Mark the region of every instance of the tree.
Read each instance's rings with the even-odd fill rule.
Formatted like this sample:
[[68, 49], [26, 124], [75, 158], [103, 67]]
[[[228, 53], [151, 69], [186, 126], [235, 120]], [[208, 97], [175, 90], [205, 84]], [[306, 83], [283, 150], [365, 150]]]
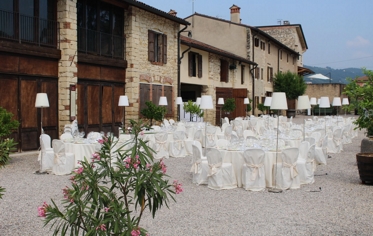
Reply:
[[274, 82], [273, 86], [274, 92], [285, 92], [286, 94], [287, 99], [291, 100], [293, 99], [297, 99], [297, 98], [305, 93], [307, 86], [303, 78], [304, 77], [297, 74], [298, 73], [293, 73], [289, 71], [285, 72], [286, 73], [280, 72], [275, 75]]
[[235, 100], [234, 98], [230, 98], [226, 99], [226, 100], [222, 108], [223, 111], [228, 112], [229, 112], [229, 113], [234, 111], [236, 107]]
[[187, 103], [184, 103], [184, 108], [185, 112], [189, 112], [190, 114], [190, 120], [192, 121], [194, 115], [197, 115], [199, 117], [203, 117], [204, 113], [200, 108], [201, 107], [192, 101], [190, 100], [189, 99]]
[[158, 106], [151, 102], [152, 101], [148, 101], [144, 104], [148, 107], [141, 110], [141, 114], [150, 121], [150, 126], [154, 125], [153, 124], [153, 119], [161, 122], [163, 121], [164, 114], [166, 113], [166, 107], [162, 106]]

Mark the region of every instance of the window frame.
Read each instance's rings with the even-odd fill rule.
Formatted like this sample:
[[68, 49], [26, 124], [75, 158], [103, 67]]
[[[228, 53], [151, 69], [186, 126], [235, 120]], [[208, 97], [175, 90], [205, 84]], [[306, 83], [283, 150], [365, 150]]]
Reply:
[[153, 30], [148, 30], [148, 61], [155, 65], [160, 65], [167, 64], [167, 35]]
[[273, 68], [268, 66], [267, 69], [267, 82], [270, 83], [273, 81]]
[[188, 76], [191, 77], [195, 77], [202, 78], [202, 55], [198, 53], [191, 51], [188, 54]]
[[241, 84], [244, 84], [245, 80], [245, 65], [241, 65]]
[[220, 60], [220, 82], [224, 82], [228, 83], [229, 81], [229, 62], [227, 60], [221, 59]]

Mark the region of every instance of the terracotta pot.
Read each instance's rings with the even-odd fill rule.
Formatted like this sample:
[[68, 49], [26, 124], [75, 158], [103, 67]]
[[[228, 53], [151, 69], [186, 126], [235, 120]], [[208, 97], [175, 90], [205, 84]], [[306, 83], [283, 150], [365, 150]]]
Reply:
[[360, 178], [363, 184], [373, 184], [373, 153], [358, 153], [357, 155], [356, 153], [356, 158], [359, 172]]

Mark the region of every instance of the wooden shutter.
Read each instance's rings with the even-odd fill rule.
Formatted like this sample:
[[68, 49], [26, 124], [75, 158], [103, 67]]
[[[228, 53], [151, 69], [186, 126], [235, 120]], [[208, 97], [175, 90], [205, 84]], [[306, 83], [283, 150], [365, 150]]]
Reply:
[[162, 35], [163, 49], [163, 64], [167, 64], [167, 35]]
[[164, 91], [164, 96], [167, 97], [167, 103], [168, 101], [167, 110], [167, 114], [168, 116], [172, 116], [173, 99], [172, 98], [172, 88], [174, 87], [170, 86], [165, 86], [163, 87]]
[[220, 60], [221, 64], [221, 68], [220, 75], [221, 76], [220, 81], [223, 82], [228, 82], [228, 61], [222, 60]]
[[148, 59], [149, 61], [154, 62], [155, 60], [155, 53], [154, 51], [155, 47], [154, 43], [155, 39], [154, 41], [155, 33], [152, 31], [148, 30]]
[[189, 77], [193, 77], [193, 59], [194, 53], [192, 52], [188, 52], [188, 75]]
[[[139, 109], [140, 113], [143, 109], [147, 108], [145, 104], [146, 101], [151, 101], [150, 94], [150, 84], [145, 84], [141, 83], [140, 86], [140, 95], [139, 93], [140, 101], [140, 105]], [[157, 103], [153, 101], [154, 104], [159, 104]]]
[[202, 78], [202, 55], [198, 54], [198, 78]]
[[244, 84], [245, 76], [245, 65], [241, 65], [241, 84]]

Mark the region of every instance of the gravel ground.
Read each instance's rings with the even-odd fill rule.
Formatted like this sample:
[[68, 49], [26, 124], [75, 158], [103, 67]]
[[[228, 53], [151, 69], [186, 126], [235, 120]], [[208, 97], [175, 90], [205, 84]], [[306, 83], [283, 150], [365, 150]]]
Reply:
[[[190, 167], [190, 158], [172, 158], [165, 161], [168, 168], [168, 173], [172, 179], [177, 179], [183, 183], [184, 192], [176, 196], [177, 202], [172, 202], [169, 209], [165, 207], [158, 211], [154, 220], [149, 213], [143, 217], [141, 226], [149, 231], [150, 235], [283, 235], [373, 235], [373, 200], [371, 196], [373, 186], [363, 185], [360, 181], [356, 164], [356, 153], [360, 152], [360, 143], [364, 136], [363, 131], [359, 131], [359, 136], [353, 140], [352, 144], [344, 145], [344, 153], [332, 154], [327, 166], [318, 166], [315, 175], [315, 183], [311, 185], [305, 185], [297, 190], [284, 191], [283, 193], [257, 192], [246, 191], [241, 188], [230, 190], [217, 191], [209, 189], [205, 186], [196, 186], [191, 183], [191, 176], [188, 171]], [[38, 169], [37, 152], [31, 152], [14, 155], [10, 164], [0, 170], [0, 186], [6, 187], [6, 192], [0, 203], [0, 236], [33, 235], [52, 235], [49, 226], [43, 227], [43, 219], [37, 216], [37, 207], [46, 201], [62, 199], [62, 188], [70, 184], [69, 176], [37, 175], [32, 173]], [[293, 121], [301, 123], [303, 116], [298, 116]], [[321, 192], [312, 192], [320, 188]]]

